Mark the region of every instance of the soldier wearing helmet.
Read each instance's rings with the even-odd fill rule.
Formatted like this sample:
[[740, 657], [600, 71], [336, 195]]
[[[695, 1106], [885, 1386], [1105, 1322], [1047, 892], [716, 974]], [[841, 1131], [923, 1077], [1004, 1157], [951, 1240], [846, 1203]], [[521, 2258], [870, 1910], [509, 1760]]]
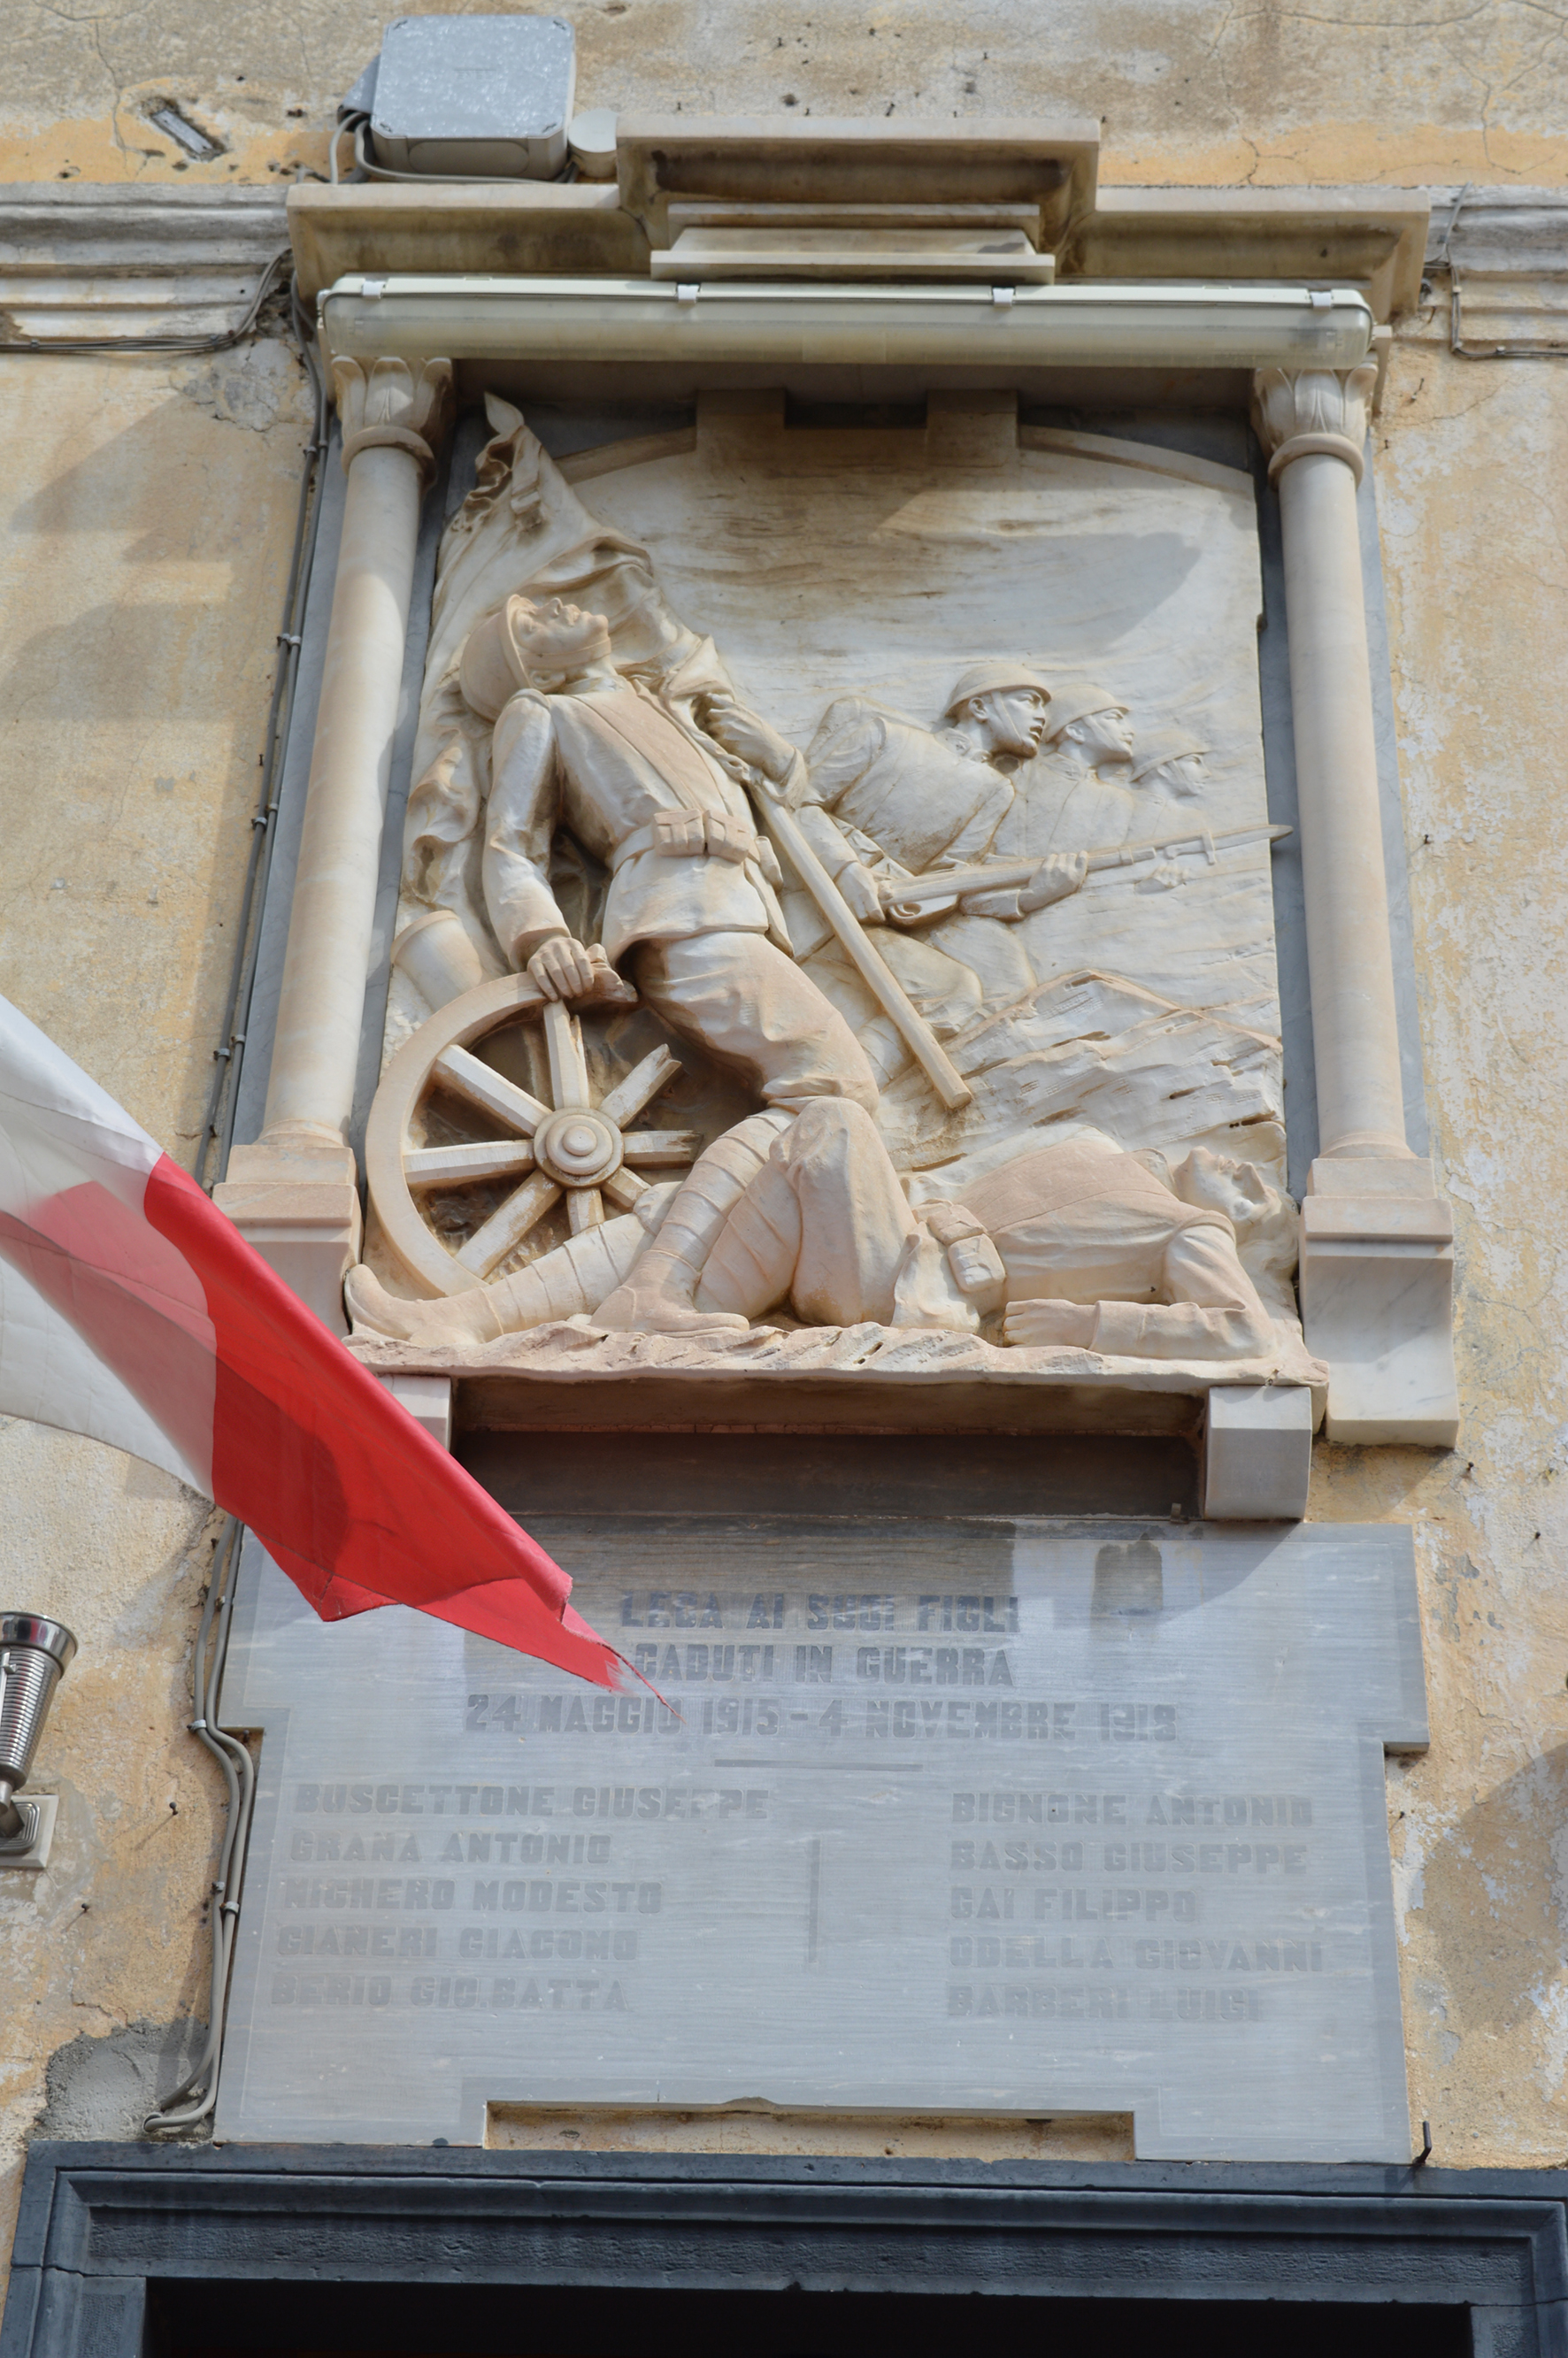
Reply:
[[1082, 681], [1057, 685], [1037, 751], [1014, 779], [1014, 797], [992, 847], [996, 856], [1013, 860], [1093, 849], [1117, 848], [1128, 840], [1141, 806], [1130, 789], [1135, 738], [1126, 703], [1104, 687]]
[[[1023, 889], [964, 896], [953, 913], [914, 936], [885, 926], [881, 884], [971, 864], [986, 857], [1014, 801], [1013, 768], [1033, 758], [1046, 729], [1053, 691], [1026, 664], [992, 660], [970, 665], [956, 680], [938, 727], [926, 729], [864, 696], [844, 697], [829, 707], [805, 756], [806, 781], [796, 792], [799, 823], [856, 917], [876, 929], [876, 946], [937, 1036], [950, 1036], [978, 1013], [1013, 1002], [1033, 988], [1037, 979], [1013, 927], [1022, 917], [1078, 890], [1086, 869], [1076, 854], [1048, 855]], [[863, 1047], [888, 1079], [904, 1053], [890, 1024], [854, 1006], [859, 985], [820, 920], [795, 946], [829, 996], [856, 1022]], [[717, 699], [705, 714], [705, 725], [719, 743], [781, 784], [795, 761], [795, 750], [756, 714]]]

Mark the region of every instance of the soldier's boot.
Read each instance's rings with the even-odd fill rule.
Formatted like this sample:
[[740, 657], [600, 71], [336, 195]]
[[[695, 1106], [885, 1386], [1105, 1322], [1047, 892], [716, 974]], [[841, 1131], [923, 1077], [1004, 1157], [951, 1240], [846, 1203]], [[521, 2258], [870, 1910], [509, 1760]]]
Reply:
[[640, 1197], [638, 1211], [589, 1228], [507, 1277], [439, 1300], [406, 1300], [387, 1293], [366, 1265], [350, 1271], [343, 1295], [354, 1335], [373, 1334], [442, 1349], [471, 1347], [589, 1312], [624, 1281], [644, 1249], [663, 1203], [673, 1204], [680, 1192], [665, 1184]]
[[505, 1331], [496, 1319], [488, 1287], [480, 1286], [456, 1296], [431, 1301], [407, 1300], [388, 1293], [367, 1265], [351, 1267], [343, 1284], [344, 1302], [354, 1337], [373, 1336], [441, 1347], [457, 1347], [492, 1341]]
[[746, 1118], [706, 1150], [671, 1203], [654, 1238], [639, 1257], [629, 1276], [600, 1306], [592, 1323], [608, 1330], [677, 1334], [745, 1330], [750, 1321], [739, 1313], [697, 1310], [696, 1295], [710, 1249], [750, 1184], [765, 1166], [775, 1141], [796, 1118], [792, 1111], [774, 1109]]

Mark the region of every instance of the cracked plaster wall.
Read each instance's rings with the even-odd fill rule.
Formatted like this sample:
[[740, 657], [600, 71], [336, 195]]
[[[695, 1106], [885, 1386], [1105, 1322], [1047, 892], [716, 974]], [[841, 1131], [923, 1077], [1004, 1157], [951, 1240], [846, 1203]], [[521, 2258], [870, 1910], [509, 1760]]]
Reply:
[[[1558, 783], [1568, 675], [1568, 373], [1553, 363], [1458, 362], [1433, 322], [1402, 330], [1377, 434], [1433, 1150], [1458, 1219], [1464, 1446], [1455, 1457], [1319, 1449], [1311, 1514], [1411, 1521], [1421, 1565], [1434, 1746], [1427, 1758], [1390, 1765], [1414, 2118], [1430, 2117], [1440, 2164], [1542, 2164], [1568, 2159], [1568, 1417], [1563, 1396], [1568, 1162], [1560, 1111], [1568, 1052], [1568, 821]], [[0, 984], [187, 1162], [192, 1159], [228, 966], [306, 414], [296, 364], [281, 345], [203, 361], [8, 362], [6, 533], [0, 557], [0, 789], [5, 821]], [[1306, 11], [1197, 4], [1039, 10], [984, 0], [953, 21], [932, 4], [815, 16], [673, 0], [562, 1], [579, 31], [582, 102], [648, 108], [956, 116], [1078, 108], [1105, 117], [1104, 181], [1564, 182], [1561, 13], [1518, 0]], [[49, 1875], [1, 1895], [0, 2130], [0, 2249], [7, 2245], [25, 2139], [38, 2117], [130, 2134], [149, 2079], [172, 2071], [171, 2026], [204, 2012], [202, 1917], [222, 1789], [189, 1736], [187, 1657], [215, 1532], [203, 1501], [93, 1445], [15, 1423], [0, 1429], [0, 1591], [61, 1614], [83, 1641], [49, 1723], [38, 1779], [64, 1802]], [[187, 180], [253, 180], [320, 167], [332, 103], [376, 46], [384, 13], [358, 6], [232, 18], [172, 1], [160, 8], [17, 7], [0, 121], [0, 178], [166, 179], [180, 167], [141, 106], [171, 95], [227, 144]]]
[[[0, 990], [43, 1026], [186, 1165], [193, 1162], [222, 1010], [303, 449], [312, 428], [298, 362], [287, 347], [265, 341], [205, 361], [14, 359], [0, 365], [7, 438], [0, 505]], [[129, 2135], [156, 2085], [174, 2085], [181, 2020], [207, 2014], [202, 1923], [221, 1815], [222, 1779], [189, 1734], [189, 1655], [220, 1520], [168, 1476], [86, 1441], [0, 1419], [0, 1603], [56, 1613], [77, 1632], [81, 1651], [53, 1701], [34, 1782], [62, 1800], [49, 1872], [0, 1877], [0, 2251], [8, 2251], [25, 2141], [44, 2102], [49, 2058], [77, 2041], [76, 2061], [56, 2066], [50, 2119]]]
[[[782, 11], [762, 0], [556, 0], [578, 33], [579, 104], [627, 109], [770, 114], [779, 111], [935, 119], [1078, 112], [1104, 119], [1104, 182], [1370, 181], [1401, 185], [1518, 181], [1558, 186], [1568, 175], [1562, 124], [1564, 12], [1542, 0], [1323, 0], [1314, 7], [1228, 0], [1069, 0], [1047, 12], [1023, 0], [972, 0], [957, 13], [941, 0], [817, 0]], [[110, 0], [99, 6], [17, 0], [8, 26], [6, 93], [0, 104], [0, 178], [251, 180], [321, 169], [335, 103], [373, 53], [391, 10], [368, 0], [243, 12], [194, 0]], [[224, 147], [209, 164], [188, 163], [147, 114], [172, 97]]]
[[1410, 1520], [1421, 1570], [1433, 1745], [1426, 1758], [1389, 1764], [1412, 2116], [1431, 2118], [1439, 2164], [1561, 2165], [1568, 2161], [1568, 1294], [1563, 1285], [1568, 1165], [1562, 1111], [1568, 1057], [1568, 824], [1560, 786], [1563, 713], [1568, 692], [1568, 379], [1553, 362], [1457, 361], [1433, 321], [1401, 335], [1375, 435], [1433, 1161], [1456, 1216], [1462, 1438], [1456, 1455], [1319, 1449], [1309, 1511], [1316, 1518]]

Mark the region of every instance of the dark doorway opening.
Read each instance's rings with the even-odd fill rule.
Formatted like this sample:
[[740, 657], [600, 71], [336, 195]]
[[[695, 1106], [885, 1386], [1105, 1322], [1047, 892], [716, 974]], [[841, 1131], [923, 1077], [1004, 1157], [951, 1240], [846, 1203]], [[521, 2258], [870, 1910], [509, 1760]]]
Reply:
[[[148, 2358], [232, 2358], [265, 2350], [276, 2358], [687, 2358], [689, 2353], [725, 2353], [725, 2358], [977, 2358], [988, 2348], [1122, 2358], [1471, 2358], [1469, 2311], [1465, 2306], [1296, 2301], [1072, 2299], [965, 2295], [808, 2293], [794, 2290], [697, 2292], [525, 2286], [178, 2283], [153, 2287]], [[1173, 2271], [1192, 2254], [1172, 2252]]]

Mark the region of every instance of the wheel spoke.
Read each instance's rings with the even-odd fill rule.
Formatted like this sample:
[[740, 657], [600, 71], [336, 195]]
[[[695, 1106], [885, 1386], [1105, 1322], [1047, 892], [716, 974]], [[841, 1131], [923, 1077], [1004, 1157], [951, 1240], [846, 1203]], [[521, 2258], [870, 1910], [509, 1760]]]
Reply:
[[447, 1050], [433, 1065], [433, 1076], [453, 1091], [507, 1127], [529, 1137], [551, 1109], [459, 1046]]
[[457, 1184], [526, 1174], [534, 1168], [534, 1148], [524, 1141], [482, 1141], [407, 1151], [403, 1166], [410, 1186], [424, 1186], [440, 1183]]
[[596, 1111], [622, 1133], [622, 1165], [599, 1185], [565, 1186], [539, 1165], [533, 1140], [552, 1112], [595, 1111], [580, 1024], [563, 1002], [548, 1001], [540, 1009], [553, 1104], [546, 1104], [460, 1045], [445, 1050], [429, 1069], [433, 1084], [454, 1093], [508, 1135], [404, 1150], [404, 1177], [419, 1199], [432, 1186], [516, 1178], [520, 1184], [453, 1255], [461, 1269], [488, 1281], [564, 1194], [569, 1231], [574, 1237], [603, 1223], [611, 1211], [630, 1210], [648, 1191], [649, 1180], [629, 1166], [635, 1162], [656, 1171], [690, 1164], [701, 1152], [702, 1140], [697, 1132], [626, 1128], [682, 1070], [680, 1060], [667, 1046], [650, 1052], [607, 1094]]
[[574, 1235], [579, 1234], [589, 1228], [603, 1223], [605, 1217], [602, 1191], [597, 1187], [570, 1190], [568, 1196], [568, 1211], [570, 1232]]
[[581, 1044], [580, 1027], [565, 1004], [556, 1001], [546, 1001], [542, 1011], [553, 1100], [557, 1110], [588, 1108], [591, 1102], [586, 1065]]
[[562, 1191], [557, 1183], [537, 1172], [524, 1181], [466, 1242], [455, 1257], [461, 1266], [485, 1279], [557, 1200]]
[[622, 1130], [627, 1122], [639, 1115], [659, 1090], [681, 1069], [679, 1061], [667, 1048], [660, 1047], [643, 1059], [602, 1100], [599, 1111]]
[[701, 1151], [701, 1140], [697, 1133], [676, 1131], [641, 1131], [622, 1133], [623, 1154], [628, 1162], [654, 1166], [686, 1163], [694, 1161]]

